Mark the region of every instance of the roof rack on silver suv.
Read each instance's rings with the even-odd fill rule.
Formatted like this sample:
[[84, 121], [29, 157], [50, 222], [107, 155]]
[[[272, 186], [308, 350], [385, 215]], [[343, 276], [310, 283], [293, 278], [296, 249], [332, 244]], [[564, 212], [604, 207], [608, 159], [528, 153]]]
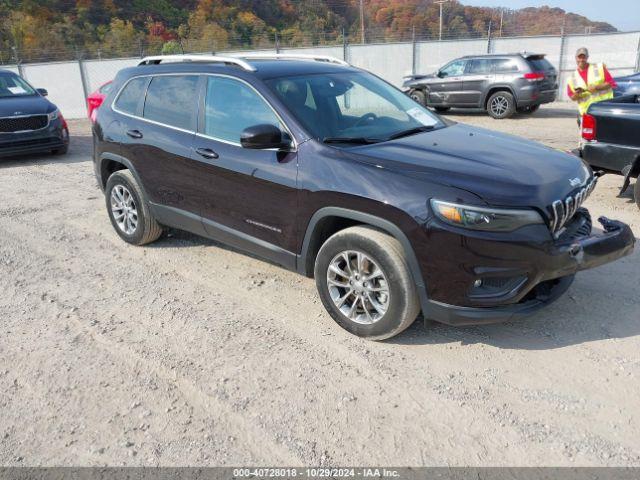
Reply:
[[331, 56], [307, 54], [282, 54], [260, 53], [254, 54], [248, 53], [250, 54], [238, 54], [233, 57], [251, 60], [265, 60], [272, 59], [305, 60], [341, 64], [339, 65], [350, 66], [348, 62]]
[[211, 56], [209, 55], [160, 55], [156, 56], [149, 56], [142, 59], [138, 64], [139, 66], [144, 65], [149, 65], [162, 63], [181, 62], [197, 62], [216, 63], [233, 64], [238, 66], [247, 71], [256, 71], [256, 68], [245, 61], [238, 57]]

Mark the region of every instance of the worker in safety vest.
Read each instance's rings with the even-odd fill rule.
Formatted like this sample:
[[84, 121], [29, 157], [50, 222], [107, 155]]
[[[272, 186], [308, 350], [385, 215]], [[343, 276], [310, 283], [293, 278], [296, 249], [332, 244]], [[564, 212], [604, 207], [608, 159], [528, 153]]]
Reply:
[[579, 122], [591, 104], [613, 98], [614, 94], [612, 89], [618, 86], [603, 63], [595, 64], [589, 64], [589, 52], [585, 47], [577, 49], [576, 56], [577, 69], [571, 76], [568, 81], [567, 88], [567, 94], [572, 100], [578, 103], [580, 117]]

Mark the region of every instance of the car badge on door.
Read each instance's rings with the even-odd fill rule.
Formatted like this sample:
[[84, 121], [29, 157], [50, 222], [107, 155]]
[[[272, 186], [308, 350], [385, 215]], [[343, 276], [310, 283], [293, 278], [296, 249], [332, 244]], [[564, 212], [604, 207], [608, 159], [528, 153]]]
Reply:
[[576, 178], [570, 179], [569, 182], [572, 187], [575, 187], [581, 184], [582, 183], [580, 179], [577, 176]]

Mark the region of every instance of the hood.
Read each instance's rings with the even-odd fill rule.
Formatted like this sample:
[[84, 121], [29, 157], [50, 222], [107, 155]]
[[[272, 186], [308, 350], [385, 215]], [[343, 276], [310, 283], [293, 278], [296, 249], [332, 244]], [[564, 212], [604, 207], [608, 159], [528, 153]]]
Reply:
[[575, 156], [517, 137], [461, 124], [392, 141], [353, 148], [349, 152], [358, 154], [357, 160], [392, 170], [424, 178], [429, 181], [466, 190], [479, 196], [489, 204], [495, 206], [535, 206], [543, 208], [585, 185], [592, 173], [582, 160]]
[[31, 96], [26, 96], [6, 98], [0, 98], [0, 117], [24, 115], [45, 114], [54, 111], [56, 107], [53, 104], [43, 97], [39, 95], [29, 95]]
[[405, 87], [427, 83], [432, 79], [437, 78], [435, 74], [417, 74], [406, 77], [405, 76], [405, 80], [403, 84]]

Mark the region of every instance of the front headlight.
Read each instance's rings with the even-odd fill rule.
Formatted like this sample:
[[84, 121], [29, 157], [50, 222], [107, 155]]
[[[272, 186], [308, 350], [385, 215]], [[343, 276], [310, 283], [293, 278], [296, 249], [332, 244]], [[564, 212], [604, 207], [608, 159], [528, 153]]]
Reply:
[[52, 112], [48, 114], [48, 117], [50, 122], [56, 120], [60, 115], [60, 111], [57, 109]]
[[431, 199], [431, 205], [437, 217], [443, 221], [454, 226], [476, 230], [502, 232], [510, 232], [527, 225], [538, 224], [544, 224], [544, 221], [540, 214], [533, 210], [525, 209], [521, 210], [509, 209], [499, 209], [462, 205]]

